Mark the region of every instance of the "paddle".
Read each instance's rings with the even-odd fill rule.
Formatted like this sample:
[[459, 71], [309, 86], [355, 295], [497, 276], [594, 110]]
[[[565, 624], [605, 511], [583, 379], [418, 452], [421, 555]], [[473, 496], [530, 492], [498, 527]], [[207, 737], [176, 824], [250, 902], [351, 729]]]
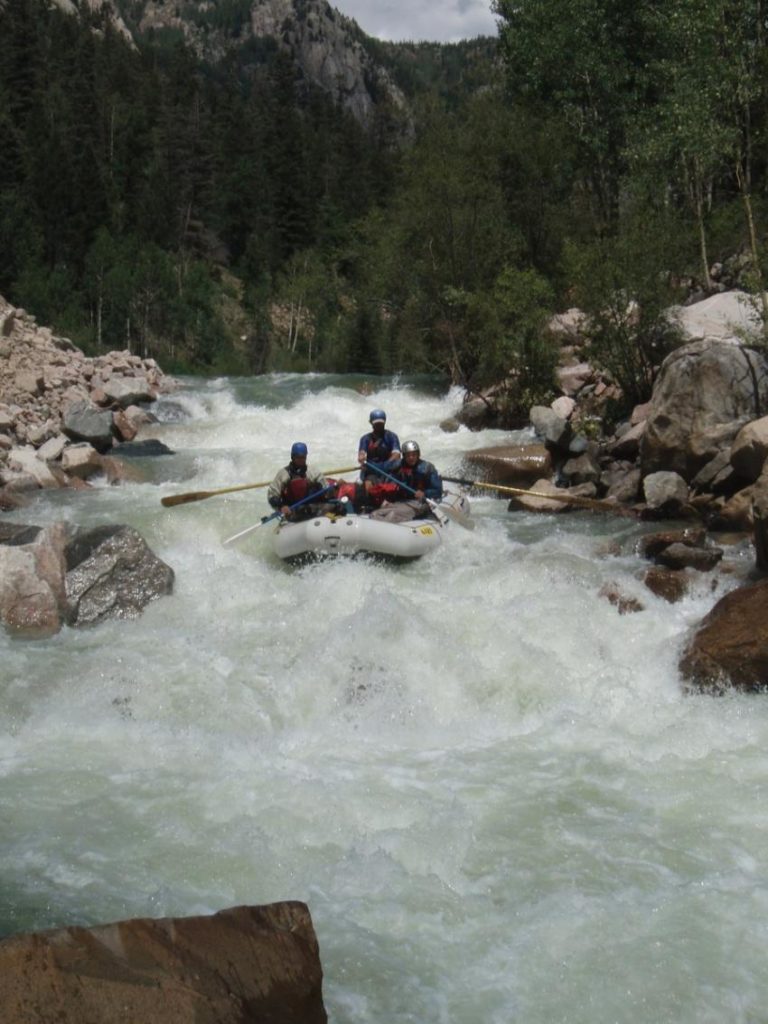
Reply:
[[572, 495], [546, 493], [465, 479], [444, 477], [444, 480], [468, 487], [489, 489], [505, 493], [541, 498], [557, 502], [572, 503], [597, 511], [609, 512], [617, 515], [634, 518], [636, 514], [633, 510], [620, 506], [609, 501], [605, 501]]
[[[431, 499], [425, 497], [425, 501], [435, 516], [442, 525], [445, 525], [445, 519], [443, 513], [454, 520], [467, 529], [474, 529], [474, 523], [469, 520], [457, 509], [447, 506], [443, 509], [435, 502]], [[375, 463], [368, 462], [366, 465], [408, 492], [415, 496], [417, 491], [402, 481], [392, 476], [382, 469]]]
[[[246, 536], [260, 527], [277, 518], [282, 518], [283, 514], [281, 510], [276, 510], [274, 513], [261, 519], [259, 523], [251, 526], [226, 539], [222, 542], [225, 547], [233, 542]], [[321, 490], [312, 494], [289, 506], [289, 511], [293, 511], [298, 508], [320, 497], [330, 490], [335, 489], [335, 484], [330, 484]]]
[[[229, 487], [216, 490], [191, 492], [163, 497], [160, 503], [166, 507], [172, 507], [183, 504], [207, 499], [214, 496], [245, 490], [269, 486], [270, 481]], [[358, 470], [359, 466], [329, 470], [324, 476], [338, 475]]]

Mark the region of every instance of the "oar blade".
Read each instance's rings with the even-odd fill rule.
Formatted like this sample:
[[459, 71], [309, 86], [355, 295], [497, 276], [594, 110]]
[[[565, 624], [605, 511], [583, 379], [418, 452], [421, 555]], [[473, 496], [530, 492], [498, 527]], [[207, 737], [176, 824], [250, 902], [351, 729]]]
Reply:
[[166, 496], [161, 499], [161, 504], [166, 507], [172, 507], [205, 499], [211, 497], [216, 492], [188, 492], [188, 493]]

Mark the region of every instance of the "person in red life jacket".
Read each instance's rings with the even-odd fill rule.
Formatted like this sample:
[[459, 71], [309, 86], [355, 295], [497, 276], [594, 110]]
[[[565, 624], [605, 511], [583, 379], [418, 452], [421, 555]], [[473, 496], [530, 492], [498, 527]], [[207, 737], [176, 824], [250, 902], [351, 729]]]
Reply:
[[388, 465], [392, 466], [396, 465], [401, 456], [400, 443], [397, 435], [393, 432], [385, 429], [386, 419], [386, 413], [380, 409], [373, 409], [369, 416], [371, 431], [361, 437], [358, 448], [358, 461], [361, 466], [361, 480], [365, 481], [369, 479], [376, 485], [376, 472], [368, 469], [366, 463], [372, 463], [381, 464], [383, 468], [388, 470]]
[[402, 522], [416, 518], [422, 518], [432, 513], [428, 501], [439, 502], [443, 493], [442, 480], [433, 464], [421, 458], [420, 447], [416, 441], [405, 441], [402, 447], [402, 461], [393, 468], [387, 467], [385, 472], [400, 484], [396, 493], [371, 514], [373, 518], [382, 519], [392, 522]]
[[307, 464], [308, 448], [304, 442], [295, 442], [291, 448], [289, 464], [278, 472], [269, 487], [267, 496], [270, 505], [287, 518], [309, 518], [326, 511], [323, 504], [324, 495], [318, 498], [318, 503], [310, 502], [292, 511], [290, 507], [298, 502], [327, 488], [329, 483], [320, 472], [311, 470]]

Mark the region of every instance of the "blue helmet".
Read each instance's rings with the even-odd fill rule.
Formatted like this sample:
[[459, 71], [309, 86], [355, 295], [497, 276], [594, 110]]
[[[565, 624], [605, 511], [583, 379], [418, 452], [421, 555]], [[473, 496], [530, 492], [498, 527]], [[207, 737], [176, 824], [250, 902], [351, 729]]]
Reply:
[[308, 454], [308, 449], [306, 444], [302, 442], [294, 442], [291, 448], [291, 458], [298, 456], [302, 456], [306, 457]]
[[375, 409], [370, 412], [369, 418], [369, 422], [372, 424], [376, 422], [386, 422], [386, 412], [380, 409]]

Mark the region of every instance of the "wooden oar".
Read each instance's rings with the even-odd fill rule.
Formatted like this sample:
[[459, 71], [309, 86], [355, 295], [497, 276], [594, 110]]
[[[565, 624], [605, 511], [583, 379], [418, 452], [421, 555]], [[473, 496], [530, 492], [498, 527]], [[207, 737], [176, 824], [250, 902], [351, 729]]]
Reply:
[[456, 483], [467, 487], [488, 489], [508, 494], [540, 498], [557, 502], [576, 504], [597, 511], [601, 511], [627, 517], [636, 517], [636, 513], [631, 509], [616, 504], [612, 502], [572, 495], [554, 493], [553, 494], [471, 480], [456, 478], [442, 477], [446, 481]]
[[[272, 481], [261, 482], [224, 488], [216, 490], [190, 492], [163, 497], [160, 503], [166, 507], [173, 507], [179, 505], [202, 500], [215, 496], [250, 489], [260, 488], [268, 486]], [[333, 476], [358, 470], [360, 465], [330, 470], [322, 475], [326, 476]]]

